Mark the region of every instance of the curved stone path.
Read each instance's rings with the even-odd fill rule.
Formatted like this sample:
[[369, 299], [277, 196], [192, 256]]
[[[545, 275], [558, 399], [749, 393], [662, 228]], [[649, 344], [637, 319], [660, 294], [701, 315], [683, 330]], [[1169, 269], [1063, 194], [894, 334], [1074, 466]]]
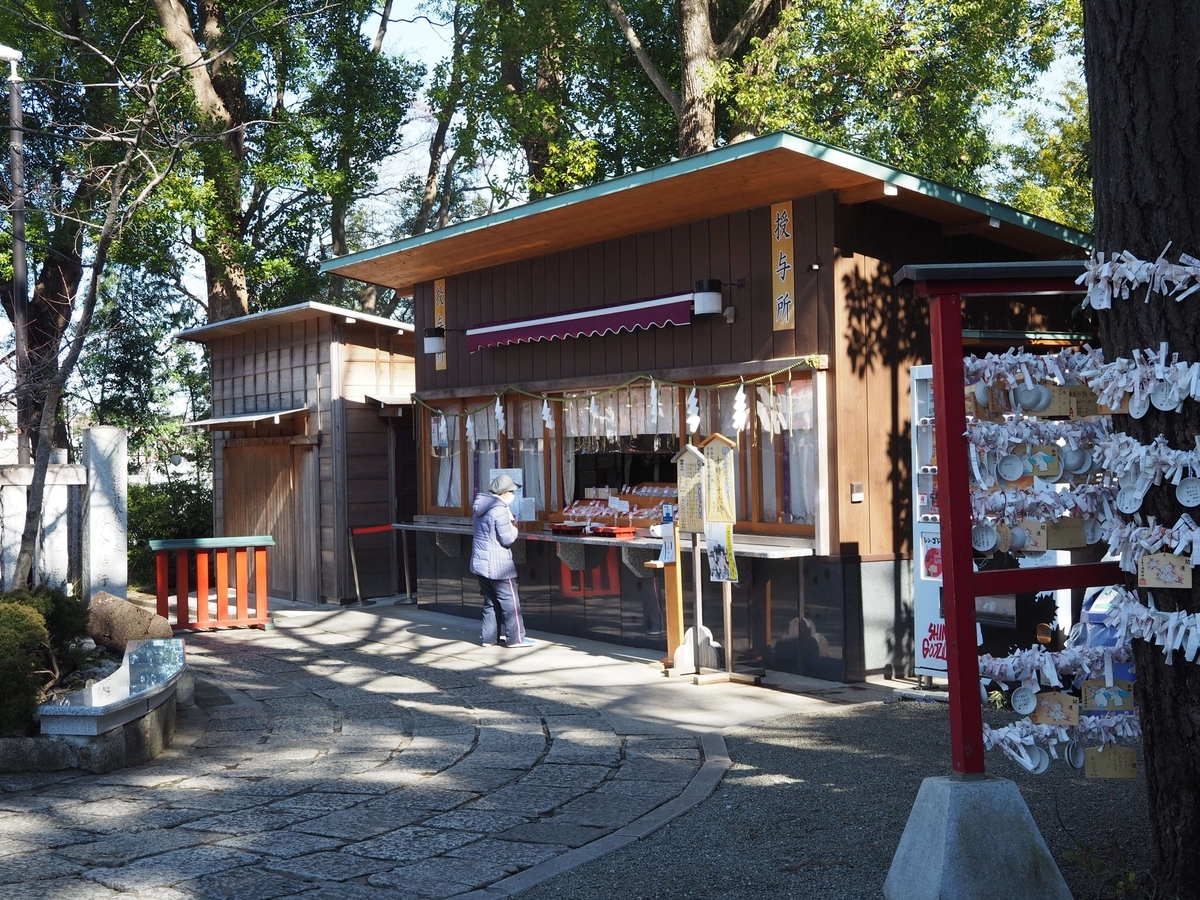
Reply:
[[[580, 658], [579, 650], [545, 643], [527, 652], [466, 644], [471, 624], [409, 609], [392, 617], [354, 613], [294, 617], [295, 626], [269, 633], [244, 630], [188, 635], [188, 659], [197, 676], [196, 706], [182, 710], [173, 748], [145, 766], [100, 776], [65, 773], [0, 777], [0, 898], [272, 900], [283, 897], [368, 900], [398, 897], [506, 896], [639, 838], [707, 796], [728, 766], [720, 736], [671, 722], [673, 710], [646, 708], [639, 698], [669, 681], [649, 673], [640, 660]], [[794, 711], [804, 698], [781, 695], [778, 712]], [[688, 690], [678, 679], [668, 691]]]

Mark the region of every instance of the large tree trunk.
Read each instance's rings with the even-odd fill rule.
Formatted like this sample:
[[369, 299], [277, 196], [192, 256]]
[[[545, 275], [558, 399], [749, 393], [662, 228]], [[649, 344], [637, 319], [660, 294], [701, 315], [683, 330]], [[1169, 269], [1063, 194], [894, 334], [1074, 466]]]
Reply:
[[[1085, 53], [1090, 106], [1095, 196], [1095, 250], [1107, 253], [1128, 250], [1144, 259], [1155, 259], [1170, 242], [1172, 259], [1182, 252], [1200, 256], [1200, 120], [1195, 111], [1200, 88], [1197, 48], [1200, 44], [1200, 3], [1145, 3], [1140, 0], [1085, 0]], [[1200, 664], [1187, 662], [1179, 655], [1167, 666], [1162, 651], [1138, 640], [1134, 643], [1153, 840], [1156, 851], [1156, 897], [1200, 898], [1200, 687]], [[1112, 310], [1099, 313], [1100, 333], [1106, 359], [1130, 357], [1133, 348], [1157, 348], [1163, 340], [1188, 363], [1200, 358], [1200, 296], [1179, 302], [1156, 295], [1144, 303], [1141, 290], [1135, 299], [1114, 299]], [[1200, 430], [1200, 407], [1189, 399], [1180, 413], [1151, 410], [1142, 420], [1115, 416], [1115, 427], [1148, 444], [1161, 432], [1174, 448], [1191, 449]], [[1170, 526], [1184, 512], [1169, 484], [1149, 491], [1141, 513]], [[1192, 591], [1160, 590], [1153, 597], [1160, 610], [1199, 609], [1200, 581]]]
[[188, 13], [181, 0], [154, 0], [166, 42], [175, 50], [187, 71], [198, 108], [206, 123], [220, 132], [220, 142], [204, 149], [202, 156], [205, 180], [213, 186], [214, 199], [205, 216], [205, 237], [201, 252], [204, 259], [209, 298], [208, 319], [214, 322], [246, 314], [248, 310], [248, 287], [241, 249], [244, 226], [242, 203], [241, 170], [245, 155], [244, 132], [247, 108], [245, 84], [233, 63], [233, 49], [219, 55], [214, 54], [224, 41], [222, 8], [217, 0], [203, 0], [199, 5], [199, 32], [208, 51], [207, 58], [193, 33]]
[[716, 145], [716, 121], [715, 100], [706, 88], [705, 81], [715, 61], [716, 49], [713, 39], [708, 0], [679, 0], [681, 39], [681, 79], [679, 125], [679, 157], [688, 157], [708, 150]]

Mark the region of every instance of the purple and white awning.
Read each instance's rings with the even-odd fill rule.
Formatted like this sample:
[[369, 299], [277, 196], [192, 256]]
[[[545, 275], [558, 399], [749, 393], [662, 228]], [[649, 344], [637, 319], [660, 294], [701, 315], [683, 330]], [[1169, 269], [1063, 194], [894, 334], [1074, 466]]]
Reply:
[[537, 341], [600, 335], [663, 326], [668, 324], [683, 325], [690, 324], [692, 312], [693, 294], [689, 293], [637, 301], [610, 306], [590, 308], [530, 319], [513, 320], [477, 326], [466, 330], [469, 351], [474, 352], [482, 348]]

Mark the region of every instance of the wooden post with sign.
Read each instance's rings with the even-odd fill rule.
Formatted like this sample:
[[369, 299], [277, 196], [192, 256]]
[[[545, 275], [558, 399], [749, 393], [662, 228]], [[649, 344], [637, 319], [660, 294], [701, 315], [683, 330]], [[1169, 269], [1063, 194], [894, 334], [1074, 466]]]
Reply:
[[701, 671], [693, 678], [696, 684], [734, 681], [755, 684], [759, 684], [766, 670], [735, 672], [733, 668], [732, 584], [738, 578], [733, 546], [733, 530], [737, 517], [736, 490], [736, 442], [720, 433], [714, 433], [699, 444], [705, 460], [703, 468], [703, 514], [710, 579], [721, 582], [723, 614], [725, 661], [724, 671]]
[[[699, 535], [704, 531], [704, 469], [707, 459], [696, 445], [686, 444], [672, 459], [677, 468], [678, 498], [679, 502], [676, 520], [678, 531], [690, 533], [693, 565], [694, 613], [694, 626], [692, 630], [692, 658], [694, 674], [700, 676], [702, 659], [713, 652], [707, 645], [703, 651], [701, 645], [710, 638], [703, 624], [702, 593], [703, 583], [700, 564]], [[681, 666], [674, 674], [683, 674]]]
[[680, 647], [684, 641], [682, 575], [678, 564], [679, 544], [678, 518], [672, 517], [670, 523], [665, 520], [662, 525], [664, 546], [659, 559], [645, 562], [645, 567], [653, 569], [662, 569], [664, 578], [666, 642], [668, 653], [661, 661], [662, 668], [670, 674], [680, 674], [669, 672], [674, 666], [673, 656], [676, 648]]

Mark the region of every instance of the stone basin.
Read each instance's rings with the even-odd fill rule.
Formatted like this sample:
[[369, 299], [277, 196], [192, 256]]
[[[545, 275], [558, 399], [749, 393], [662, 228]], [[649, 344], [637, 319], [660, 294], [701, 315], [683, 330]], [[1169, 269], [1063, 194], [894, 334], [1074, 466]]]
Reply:
[[184, 641], [178, 638], [129, 641], [121, 667], [101, 681], [38, 708], [41, 735], [60, 735], [97, 736], [144, 716], [174, 697], [177, 682], [186, 669]]

